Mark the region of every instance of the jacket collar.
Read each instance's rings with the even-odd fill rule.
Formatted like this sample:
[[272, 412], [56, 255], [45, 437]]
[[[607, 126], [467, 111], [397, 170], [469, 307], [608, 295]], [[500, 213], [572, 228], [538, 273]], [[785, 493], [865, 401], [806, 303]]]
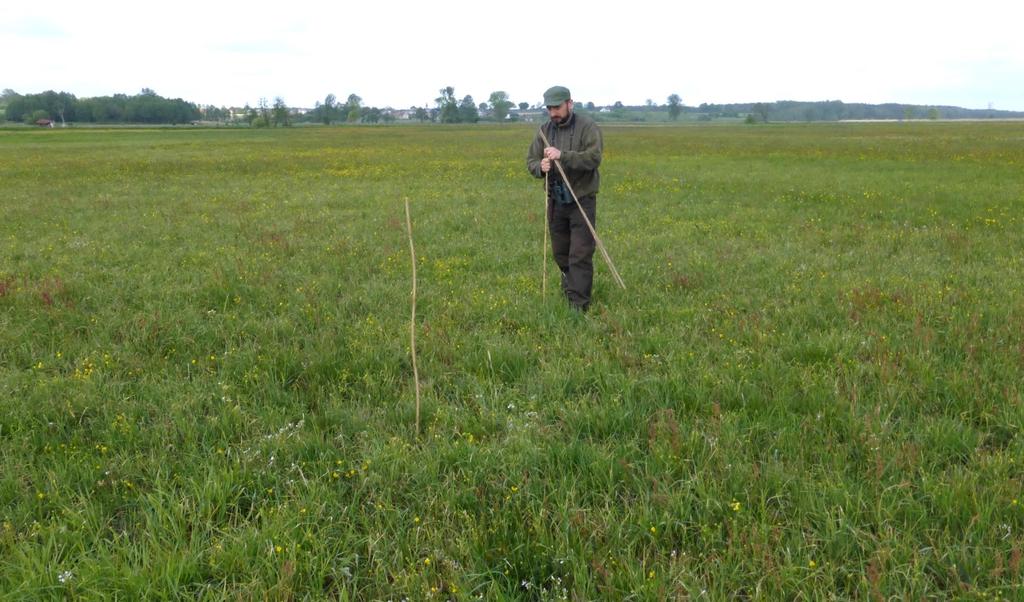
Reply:
[[561, 128], [571, 127], [575, 123], [576, 115], [575, 111], [571, 111], [569, 118], [563, 123], [557, 125], [556, 127]]

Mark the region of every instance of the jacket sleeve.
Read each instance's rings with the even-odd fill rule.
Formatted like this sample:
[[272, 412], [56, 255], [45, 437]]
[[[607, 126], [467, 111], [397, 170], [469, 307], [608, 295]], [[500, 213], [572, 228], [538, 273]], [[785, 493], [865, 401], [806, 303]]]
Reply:
[[582, 171], [592, 171], [597, 169], [601, 162], [603, 149], [603, 138], [600, 130], [595, 124], [589, 124], [581, 133], [580, 150], [572, 151], [563, 151], [561, 155], [561, 161], [567, 169]]
[[529, 148], [527, 158], [527, 167], [529, 172], [536, 178], [543, 178], [544, 174], [541, 170], [540, 165], [543, 155], [544, 144], [538, 133]]

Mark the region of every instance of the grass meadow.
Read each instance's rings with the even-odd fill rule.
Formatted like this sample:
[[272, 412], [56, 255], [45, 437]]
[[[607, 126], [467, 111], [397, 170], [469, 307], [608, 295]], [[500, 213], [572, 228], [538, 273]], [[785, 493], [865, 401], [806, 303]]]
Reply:
[[[596, 254], [595, 303], [587, 316], [569, 311], [552, 282], [541, 295], [543, 188], [524, 170], [531, 126], [0, 131], [0, 599], [659, 600], [755, 600], [1024, 599], [1024, 405], [1024, 123], [920, 123], [651, 127], [607, 126], [597, 227], [628, 289], [618, 289]], [[404, 200], [410, 199], [418, 263], [417, 348], [422, 390], [422, 432], [417, 436], [409, 334], [411, 273]]]

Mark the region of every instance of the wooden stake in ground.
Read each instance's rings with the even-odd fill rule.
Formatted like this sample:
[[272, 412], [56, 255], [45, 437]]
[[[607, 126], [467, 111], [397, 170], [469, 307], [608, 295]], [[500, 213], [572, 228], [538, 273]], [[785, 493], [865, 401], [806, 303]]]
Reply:
[[[575, 202], [581, 213], [588, 228], [591, 233], [602, 256], [609, 268], [615, 280], [622, 289], [626, 289], [625, 285], [620, 276], [597, 233], [582, 207], [575, 193], [572, 188], [559, 160], [555, 160], [554, 163], [560, 174], [564, 183], [569, 190]], [[541, 128], [539, 133], [546, 147], [552, 146]]]
[[417, 280], [416, 275], [416, 258], [412, 234], [412, 226], [409, 202], [408, 198], [404, 199], [412, 268], [411, 318], [410, 327], [410, 343], [412, 363], [414, 375], [415, 393], [415, 428], [417, 436], [420, 432], [420, 385], [418, 375], [416, 346], [415, 343], [416, 321]]

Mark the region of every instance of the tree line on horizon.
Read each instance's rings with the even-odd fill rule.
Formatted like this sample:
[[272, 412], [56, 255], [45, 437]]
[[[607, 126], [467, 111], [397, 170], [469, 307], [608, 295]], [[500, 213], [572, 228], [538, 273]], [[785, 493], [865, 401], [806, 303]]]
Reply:
[[[353, 93], [343, 102], [332, 93], [316, 103], [314, 109], [298, 111], [290, 108], [281, 97], [276, 97], [272, 103], [261, 97], [256, 106], [232, 107], [202, 106], [179, 99], [164, 98], [147, 87], [134, 97], [119, 93], [112, 96], [81, 98], [66, 92], [48, 91], [36, 94], [21, 94], [6, 88], [0, 96], [0, 108], [8, 122], [66, 124], [72, 122], [109, 124], [128, 123], [153, 124], [177, 124], [203, 122], [243, 123], [251, 127], [286, 127], [300, 123], [388, 123], [396, 120], [399, 113], [405, 119], [446, 124], [514, 121], [526, 111], [542, 112], [541, 104], [514, 103], [505, 91], [493, 91], [486, 102], [476, 103], [472, 95], [457, 97], [453, 85], [440, 88], [433, 107], [415, 107], [397, 112], [389, 107], [383, 109], [364, 105], [361, 97]], [[676, 120], [683, 113], [684, 107], [678, 93], [668, 97], [664, 108], [669, 119]], [[609, 114], [597, 117], [603, 120], [625, 119], [623, 103], [616, 102]], [[580, 111], [596, 113], [601, 109], [592, 102], [578, 102], [577, 106]]]
[[[135, 95], [117, 94], [110, 96], [79, 98], [70, 93], [51, 91], [23, 95], [7, 88], [0, 95], [0, 106], [7, 121], [24, 123], [177, 124], [208, 122], [245, 124], [251, 127], [285, 127], [301, 123], [386, 123], [395, 121], [400, 113], [403, 119], [446, 124], [513, 121], [531, 111], [535, 113], [544, 109], [538, 104], [514, 103], [504, 91], [493, 91], [486, 102], [476, 103], [470, 94], [458, 99], [452, 85], [440, 89], [433, 107], [423, 106], [400, 111], [364, 105], [361, 97], [353, 93], [342, 103], [332, 92], [307, 112], [289, 108], [282, 97], [276, 97], [272, 103], [262, 97], [254, 108], [248, 104], [241, 108], [202, 106], [177, 98], [165, 98], [148, 88]], [[651, 122], [685, 120], [744, 120], [748, 123], [829, 121], [882, 119], [886, 120], [992, 118], [1023, 118], [1024, 112], [926, 105], [845, 103], [839, 100], [807, 102], [801, 101], [684, 105], [679, 94], [671, 94], [662, 105], [648, 99], [644, 105], [627, 106], [618, 101], [608, 106], [598, 106], [591, 102], [576, 102], [577, 109], [601, 121]]]
[[196, 105], [179, 98], [170, 99], [159, 96], [152, 89], [144, 88], [139, 94], [132, 96], [121, 94], [100, 97], [78, 98], [73, 94], [49, 90], [41, 93], [22, 95], [6, 88], [0, 96], [0, 101], [4, 106], [4, 116], [7, 121], [31, 123], [36, 123], [40, 120], [65, 124], [69, 122], [104, 123], [178, 124], [191, 122], [200, 118], [201, 113]]

